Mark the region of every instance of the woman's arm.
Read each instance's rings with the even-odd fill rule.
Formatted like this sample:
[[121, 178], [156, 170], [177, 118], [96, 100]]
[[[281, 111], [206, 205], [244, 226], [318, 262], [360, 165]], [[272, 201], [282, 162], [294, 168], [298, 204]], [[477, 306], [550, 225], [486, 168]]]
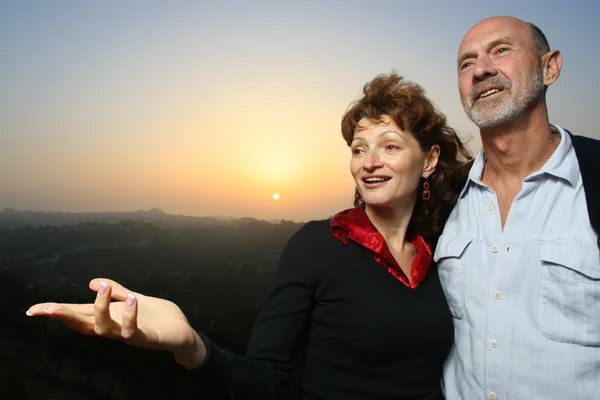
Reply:
[[228, 399], [278, 399], [291, 379], [297, 355], [309, 328], [314, 301], [315, 287], [319, 282], [314, 254], [310, 244], [311, 236], [304, 227], [290, 238], [281, 256], [274, 285], [252, 334], [246, 357], [218, 349], [207, 336], [195, 332], [178, 306], [167, 300], [147, 296], [130, 291], [116, 282], [106, 279], [95, 279], [90, 282], [90, 288], [98, 293], [94, 304], [69, 304], [43, 303], [32, 306], [26, 313], [31, 316], [49, 316], [57, 319], [79, 332], [119, 340], [134, 346], [161, 349], [171, 352], [179, 364], [192, 371], [205, 384], [212, 387], [221, 397]]
[[206, 350], [206, 358], [198, 370], [198, 377], [222, 394], [227, 393], [229, 399], [279, 399], [292, 380], [294, 367], [309, 329], [313, 309], [315, 302], [315, 290], [319, 282], [318, 261], [310, 246], [311, 236], [305, 228], [301, 228], [289, 241], [281, 256], [274, 284], [263, 309], [255, 325], [245, 357], [224, 351], [215, 346], [207, 337], [201, 334]]

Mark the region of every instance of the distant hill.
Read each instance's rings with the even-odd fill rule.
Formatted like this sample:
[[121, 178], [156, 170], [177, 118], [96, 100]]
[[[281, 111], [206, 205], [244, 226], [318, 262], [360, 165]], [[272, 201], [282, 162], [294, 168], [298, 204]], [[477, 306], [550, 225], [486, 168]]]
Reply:
[[[47, 301], [86, 303], [93, 300], [94, 294], [88, 288], [88, 281], [95, 277], [107, 277], [144, 294], [168, 299], [179, 305], [193, 327], [206, 334], [223, 349], [240, 354], [244, 353], [256, 319], [271, 289], [280, 255], [289, 239], [303, 224], [289, 221], [267, 221], [248, 218], [187, 217], [167, 214], [156, 209], [129, 213], [60, 213], [5, 210], [0, 212], [0, 299], [5, 299], [0, 326], [0, 399], [54, 400], [59, 399], [98, 400], [197, 398], [208, 400], [220, 398], [205, 392], [196, 377], [177, 365], [168, 353], [130, 347], [118, 342], [78, 334], [53, 319], [26, 317], [25, 310], [32, 304]], [[15, 229], [2, 229], [10, 225]]]
[[11, 208], [0, 211], [0, 229], [13, 229], [51, 225], [57, 226], [70, 225], [75, 225], [83, 222], [116, 223], [126, 220], [130, 220], [151, 223], [163, 228], [179, 228], [185, 226], [242, 226], [259, 223], [264, 223], [268, 221], [262, 221], [254, 218], [246, 217], [240, 219], [215, 217], [200, 217], [168, 214], [162, 210], [157, 208], [130, 212], [83, 212], [79, 213], [61, 212], [29, 211], [16, 210]]

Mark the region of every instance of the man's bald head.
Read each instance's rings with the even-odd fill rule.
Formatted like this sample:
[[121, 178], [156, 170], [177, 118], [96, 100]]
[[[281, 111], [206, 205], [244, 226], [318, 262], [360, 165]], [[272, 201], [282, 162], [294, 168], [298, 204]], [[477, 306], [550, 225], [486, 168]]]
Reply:
[[537, 55], [542, 55], [550, 51], [549, 43], [545, 35], [540, 28], [532, 23], [510, 16], [494, 16], [482, 20], [472, 26], [464, 36], [461, 46], [469, 36], [476, 35], [494, 26], [502, 25], [508, 27], [510, 26], [514, 29], [522, 31], [525, 34], [529, 35], [537, 51]]

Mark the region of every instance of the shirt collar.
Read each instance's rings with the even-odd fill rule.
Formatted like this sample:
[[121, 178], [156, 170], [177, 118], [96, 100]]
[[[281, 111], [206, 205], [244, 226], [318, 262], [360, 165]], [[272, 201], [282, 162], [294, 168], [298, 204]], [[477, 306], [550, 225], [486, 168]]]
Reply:
[[468, 174], [466, 183], [459, 195], [459, 198], [463, 197], [472, 183], [482, 185], [484, 184], [480, 181], [482, 174], [486, 159], [485, 154], [482, 147], [473, 162]]
[[350, 239], [368, 250], [376, 261], [385, 267], [395, 278], [399, 280], [407, 286], [414, 288], [424, 279], [432, 260], [432, 252], [430, 246], [421, 235], [416, 235], [411, 241], [417, 250], [417, 254], [411, 266], [411, 274], [412, 282], [409, 282], [391, 253], [384, 238], [381, 234], [371, 222], [362, 206], [346, 210], [337, 214], [331, 219], [330, 226], [331, 233], [347, 245]]
[[[568, 182], [572, 187], [576, 186], [579, 180], [579, 168], [570, 137], [568, 133], [561, 127], [555, 124], [551, 124], [551, 127], [560, 134], [560, 142], [552, 155], [540, 169], [534, 172], [524, 179], [524, 181], [531, 179], [544, 174], [548, 174]], [[481, 148], [473, 163], [468, 175], [467, 182], [461, 192], [459, 198], [464, 196], [469, 187], [473, 184], [484, 185], [481, 181], [484, 166], [486, 161], [486, 157], [483, 148]]]
[[550, 126], [559, 133], [561, 138], [560, 143], [552, 155], [542, 167], [539, 171], [535, 172], [528, 177], [529, 178], [546, 173], [568, 182], [573, 187], [577, 186], [579, 179], [579, 168], [577, 159], [574, 152], [570, 135], [560, 126], [553, 124]]

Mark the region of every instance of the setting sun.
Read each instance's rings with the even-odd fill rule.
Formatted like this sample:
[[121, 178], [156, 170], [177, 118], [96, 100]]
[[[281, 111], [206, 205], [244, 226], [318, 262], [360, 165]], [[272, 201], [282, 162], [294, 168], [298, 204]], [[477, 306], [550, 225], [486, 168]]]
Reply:
[[272, 196], [274, 200], [278, 200], [280, 196], [279, 195], [278, 193], [274, 193], [273, 196]]

